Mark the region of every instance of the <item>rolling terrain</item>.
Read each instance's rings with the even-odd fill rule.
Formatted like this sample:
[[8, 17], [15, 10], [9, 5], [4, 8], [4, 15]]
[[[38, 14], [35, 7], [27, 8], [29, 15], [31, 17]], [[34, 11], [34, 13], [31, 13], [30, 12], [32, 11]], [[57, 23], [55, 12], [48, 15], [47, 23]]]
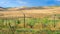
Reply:
[[[13, 7], [13, 10], [8, 10], [0, 11], [0, 16], [3, 17], [11, 17], [9, 16], [18, 17], [23, 16], [23, 12], [26, 16], [33, 17], [35, 16], [36, 18], [37, 16], [40, 17], [46, 15], [56, 14], [60, 14], [60, 7], [52, 7], [54, 8], [49, 8], [41, 9], [37, 9], [31, 8], [33, 9], [28, 9], [24, 8], [23, 10], [14, 9]], [[21, 9], [21, 8], [20, 7], [20, 9]], [[25, 9], [25, 10], [24, 11], [24, 9]]]
[[19, 9], [13, 8], [5, 9], [1, 10], [0, 8], [0, 34], [60, 34], [60, 7], [45, 7], [41, 8], [41, 7], [36, 8], [38, 7], [34, 7], [32, 8], [17, 8]]

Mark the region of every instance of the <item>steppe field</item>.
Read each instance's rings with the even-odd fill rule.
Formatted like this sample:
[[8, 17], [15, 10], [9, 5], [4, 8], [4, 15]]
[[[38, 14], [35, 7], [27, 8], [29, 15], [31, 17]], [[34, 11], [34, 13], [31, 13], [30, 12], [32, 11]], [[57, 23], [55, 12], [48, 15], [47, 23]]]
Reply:
[[24, 8], [20, 9], [17, 9], [13, 10], [15, 9], [9, 10], [1, 10], [0, 13], [0, 34], [60, 34], [60, 7], [44, 7], [44, 9], [39, 8], [39, 9], [34, 8], [28, 9]]

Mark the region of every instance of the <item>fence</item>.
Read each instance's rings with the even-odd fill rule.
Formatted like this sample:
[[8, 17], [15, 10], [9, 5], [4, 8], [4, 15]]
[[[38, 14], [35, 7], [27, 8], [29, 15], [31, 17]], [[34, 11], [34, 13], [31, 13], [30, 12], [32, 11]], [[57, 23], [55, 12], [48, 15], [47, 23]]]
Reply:
[[4, 18], [5, 17], [0, 17], [0, 34], [60, 34], [60, 14], [54, 14], [45, 16], [41, 18], [32, 17], [30, 14], [31, 17], [26, 17], [26, 16], [23, 12], [23, 17], [14, 17], [16, 18], [12, 17]]

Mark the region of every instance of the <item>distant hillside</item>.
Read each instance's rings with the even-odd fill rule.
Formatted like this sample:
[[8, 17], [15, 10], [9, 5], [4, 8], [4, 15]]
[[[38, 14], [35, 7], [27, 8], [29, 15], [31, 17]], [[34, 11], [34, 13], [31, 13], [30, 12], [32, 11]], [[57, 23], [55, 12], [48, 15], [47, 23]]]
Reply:
[[2, 11], [6, 9], [2, 7], [1, 8], [0, 6], [0, 11]]
[[6, 10], [26, 10], [37, 9], [51, 9], [60, 8], [58, 7], [52, 7], [54, 6], [50, 7], [45, 7], [47, 6], [43, 7], [21, 7], [17, 8], [19, 7], [14, 7], [6, 8], [0, 7], [0, 11], [3, 10], [1, 11]]
[[[26, 17], [43, 17], [49, 15], [60, 14], [60, 7], [31, 7], [25, 8], [27, 7], [23, 8], [5, 8], [5, 10], [4, 11], [0, 11], [0, 17], [23, 17], [25, 13]], [[3, 9], [2, 7], [1, 9]], [[24, 13], [24, 14], [23, 15], [23, 13]]]

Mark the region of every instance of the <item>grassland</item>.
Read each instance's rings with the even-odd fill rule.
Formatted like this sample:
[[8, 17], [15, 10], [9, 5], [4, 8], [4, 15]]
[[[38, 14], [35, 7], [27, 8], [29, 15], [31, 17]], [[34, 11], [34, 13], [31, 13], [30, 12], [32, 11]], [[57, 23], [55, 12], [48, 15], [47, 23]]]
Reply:
[[[11, 11], [7, 11], [9, 10], [5, 11], [0, 11], [0, 34], [60, 34], [60, 11], [59, 10], [60, 8], [58, 7], [59, 8], [47, 9], [49, 10], [45, 9], [37, 9], [25, 10]], [[25, 18], [24, 16], [25, 13]]]

